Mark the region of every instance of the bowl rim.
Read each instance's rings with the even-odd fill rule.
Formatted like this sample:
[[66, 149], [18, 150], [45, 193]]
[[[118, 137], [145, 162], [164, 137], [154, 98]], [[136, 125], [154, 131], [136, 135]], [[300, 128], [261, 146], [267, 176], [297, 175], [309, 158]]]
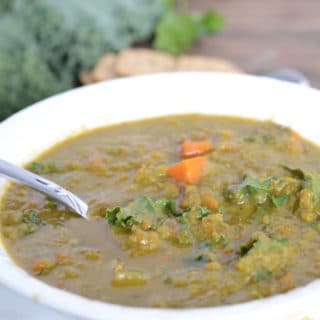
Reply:
[[[34, 298], [34, 292], [30, 292], [30, 286], [44, 295], [38, 298], [41, 303], [61, 311], [82, 317], [101, 319], [107, 318], [116, 319], [126, 314], [130, 314], [131, 319], [146, 319], [152, 317], [156, 319], [191, 319], [197, 316], [207, 319], [215, 316], [219, 319], [241, 319], [237, 316], [244, 314], [246, 320], [257, 318], [257, 309], [262, 319], [268, 319], [270, 311], [278, 312], [279, 317], [273, 319], [281, 319], [293, 305], [303, 300], [307, 304], [306, 296], [314, 292], [320, 293], [320, 280], [316, 280], [303, 287], [292, 290], [287, 293], [276, 295], [259, 300], [255, 300], [234, 305], [200, 308], [176, 309], [160, 309], [124, 306], [111, 304], [85, 298], [81, 296], [52, 287], [28, 275], [28, 286], [20, 284], [21, 279], [26, 277], [26, 272], [18, 268], [11, 274], [16, 278], [12, 280], [0, 273], [0, 282], [29, 298]], [[302, 87], [296, 84], [286, 83], [277, 80], [249, 75], [206, 72], [173, 72], [138, 76], [111, 80], [74, 89], [61, 93], [38, 102], [22, 110], [8, 118], [0, 124], [0, 134], [2, 128], [15, 125], [17, 121], [23, 121], [25, 116], [38, 110], [47, 104], [61, 103], [67, 97], [75, 97], [79, 94], [90, 94], [94, 91], [104, 90], [108, 89], [112, 90], [114, 85], [119, 86], [140, 85], [147, 82], [163, 83], [169, 79], [178, 81], [186, 77], [190, 80], [205, 78], [205, 81], [212, 79], [224, 81], [233, 81], [247, 85], [255, 83], [260, 87], [265, 85], [269, 88], [291, 92], [302, 92], [303, 96], [313, 95], [320, 102], [320, 91], [310, 88]], [[8, 266], [6, 257], [0, 257], [0, 265]], [[313, 308], [314, 301], [308, 303], [308, 307]], [[94, 309], [95, 315], [91, 314]], [[64, 301], [63, 306], [60, 301]]]

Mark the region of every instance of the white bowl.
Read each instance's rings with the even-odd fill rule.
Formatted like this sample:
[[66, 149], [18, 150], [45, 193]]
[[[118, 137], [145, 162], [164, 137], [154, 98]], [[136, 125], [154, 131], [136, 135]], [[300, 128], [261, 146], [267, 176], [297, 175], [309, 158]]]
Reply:
[[[320, 91], [269, 79], [244, 75], [194, 72], [151, 75], [110, 81], [73, 90], [42, 101], [18, 113], [0, 124], [0, 157], [19, 165], [28, 161], [58, 141], [84, 130], [113, 123], [167, 114], [198, 113], [234, 115], [264, 119], [272, 119], [277, 122], [292, 127], [308, 139], [320, 144], [320, 130], [318, 114], [320, 113]], [[315, 281], [302, 288], [296, 289], [288, 293], [237, 305], [206, 308], [178, 309], [159, 309], [127, 307], [109, 304], [87, 299], [49, 286], [30, 276], [11, 261], [3, 247], [0, 247], [0, 283], [30, 298], [37, 297], [38, 301], [64, 312], [86, 318], [118, 320], [124, 319], [139, 320], [180, 320], [196, 319], [241, 320], [276, 320], [280, 319], [301, 320], [304, 315], [320, 320], [320, 280]], [[3, 195], [5, 180], [0, 180], [0, 190]]]

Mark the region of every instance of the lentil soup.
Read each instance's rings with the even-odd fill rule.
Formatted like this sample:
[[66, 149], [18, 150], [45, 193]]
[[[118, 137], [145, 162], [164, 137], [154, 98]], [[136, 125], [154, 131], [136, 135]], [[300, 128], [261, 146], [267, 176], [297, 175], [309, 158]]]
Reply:
[[90, 221], [70, 213], [65, 207], [28, 187], [17, 184], [12, 185], [3, 198], [0, 216], [2, 240], [16, 263], [32, 275], [51, 285], [94, 299], [125, 305], [160, 307], [197, 307], [239, 303], [280, 293], [308, 283], [320, 276], [320, 181], [319, 148], [303, 139], [291, 129], [272, 123], [239, 118], [202, 115], [180, 115], [126, 123], [99, 129], [68, 140], [56, 146], [28, 165], [28, 169], [44, 176], [71, 190], [89, 203]]

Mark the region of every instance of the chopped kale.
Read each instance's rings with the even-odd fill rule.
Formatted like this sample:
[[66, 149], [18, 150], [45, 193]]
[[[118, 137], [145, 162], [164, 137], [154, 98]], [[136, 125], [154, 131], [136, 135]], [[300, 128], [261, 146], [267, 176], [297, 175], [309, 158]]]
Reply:
[[58, 173], [62, 171], [64, 169], [57, 165], [55, 161], [49, 160], [50, 161], [38, 162], [33, 162], [30, 164], [28, 169], [33, 172], [37, 174], [47, 174]]
[[117, 207], [109, 211], [108, 209], [106, 212], [106, 216], [107, 222], [111, 225], [121, 227], [126, 230], [131, 230], [133, 226], [134, 225], [140, 223], [135, 214], [133, 211], [131, 213], [127, 208], [123, 208]]
[[41, 163], [37, 162], [32, 162], [29, 167], [29, 170], [35, 173], [40, 174], [42, 173], [43, 169], [43, 165]]
[[257, 242], [257, 239], [252, 239], [254, 240], [250, 240], [248, 243], [242, 244], [240, 246], [240, 252], [239, 252], [241, 256], [243, 256], [247, 254], [254, 246], [255, 242]]
[[268, 133], [259, 132], [255, 132], [251, 134], [244, 137], [243, 140], [246, 142], [253, 143], [266, 143], [264, 144], [270, 143], [274, 141], [274, 137], [272, 134]]
[[192, 265], [196, 264], [201, 263], [201, 264], [211, 262], [216, 260], [216, 256], [214, 251], [215, 245], [214, 241], [210, 240], [208, 240], [199, 243], [194, 251], [194, 252], [191, 258], [187, 260], [187, 263], [189, 263]]
[[22, 222], [26, 223], [27, 224], [32, 224], [39, 225], [43, 223], [41, 219], [39, 218], [38, 213], [36, 210], [32, 209], [33, 210], [29, 210], [23, 213], [22, 218]]
[[[291, 168], [285, 165], [281, 165], [281, 167], [292, 174], [292, 176], [300, 182], [300, 190], [305, 190], [303, 189], [310, 190], [312, 194], [312, 196], [313, 204], [311, 205], [314, 207], [309, 209], [318, 210], [320, 209], [320, 174], [316, 173], [307, 172], [299, 168]], [[296, 209], [299, 209], [299, 204], [298, 206]]]
[[201, 262], [206, 263], [210, 262], [215, 261], [216, 257], [214, 253], [212, 252], [209, 252], [205, 253], [201, 253], [197, 255], [194, 259], [196, 262]]
[[45, 206], [47, 208], [53, 210], [57, 210], [58, 206], [57, 202], [55, 201], [49, 200]]
[[130, 231], [134, 225], [141, 224], [147, 214], [148, 216], [148, 220], [152, 220], [152, 225], [155, 229], [165, 218], [172, 216], [176, 216], [178, 218], [183, 218], [183, 214], [177, 211], [175, 207], [174, 201], [170, 199], [162, 198], [155, 201], [148, 197], [141, 197], [131, 202], [125, 207], [116, 207], [112, 209], [106, 209], [106, 220], [110, 225], [120, 227], [126, 230]]
[[200, 219], [201, 219], [207, 216], [211, 213], [210, 210], [205, 207], [199, 206], [197, 207], [198, 211], [198, 215], [197, 218]]
[[215, 245], [215, 242], [211, 240], [206, 240], [208, 241], [204, 241], [199, 244], [199, 249], [204, 249], [206, 248], [210, 249], [214, 249]]
[[227, 191], [226, 198], [237, 203], [238, 204], [242, 204], [246, 202], [248, 198], [253, 197], [257, 204], [262, 204], [266, 201], [268, 196], [269, 188], [272, 178], [273, 177], [268, 177], [261, 181], [255, 178], [248, 174], [245, 174], [241, 183], [236, 185], [232, 185]]
[[265, 241], [261, 239], [257, 239], [253, 246], [259, 251], [262, 252], [276, 250], [282, 245], [288, 244], [289, 240], [285, 238], [282, 238], [278, 239], [274, 239], [270, 241]]
[[184, 212], [181, 216], [179, 216], [176, 218], [179, 223], [185, 225], [189, 224], [188, 212]]
[[238, 205], [254, 204], [255, 208], [254, 212], [263, 213], [266, 208], [272, 207], [279, 208], [285, 205], [290, 195], [295, 195], [301, 188], [299, 182], [294, 179], [287, 177], [275, 177], [271, 176], [261, 179], [256, 178], [251, 175], [245, 174], [243, 180], [239, 184], [233, 185], [226, 189], [224, 196], [228, 200]]
[[[188, 208], [183, 211], [176, 208], [174, 200], [166, 198], [161, 198], [154, 201], [148, 197], [141, 197], [131, 202], [125, 207], [116, 207], [112, 209], [107, 209], [105, 217], [107, 221], [110, 225], [122, 228], [128, 231], [132, 230], [132, 226], [141, 224], [146, 219], [150, 222], [151, 220], [151, 229], [156, 229], [163, 221], [169, 217], [173, 217], [183, 226], [189, 225], [189, 214], [192, 208]], [[210, 214], [210, 211], [204, 207], [199, 206], [193, 209], [197, 209], [199, 213], [198, 218], [201, 219]], [[178, 242], [190, 242], [189, 240], [185, 240], [186, 231], [182, 231], [181, 235], [178, 236]]]
[[272, 194], [271, 199], [274, 205], [278, 208], [283, 206], [286, 201], [287, 201], [289, 196], [286, 194], [285, 194], [278, 196], [273, 196]]
[[288, 244], [289, 242], [288, 238], [284, 237], [280, 237], [276, 239], [279, 243], [284, 244]]
[[220, 234], [218, 240], [215, 242], [218, 244], [225, 246], [229, 243], [229, 240], [227, 236], [223, 234]]
[[281, 164], [280, 163], [280, 167], [281, 167], [286, 170], [290, 172], [294, 178], [301, 179], [299, 180], [304, 180], [305, 178], [305, 173], [299, 168], [291, 168], [285, 165]]
[[171, 199], [165, 198], [161, 198], [155, 201], [155, 205], [160, 207], [163, 208], [163, 209], [168, 216], [177, 216], [181, 215], [181, 212], [178, 211], [175, 206], [175, 202]]

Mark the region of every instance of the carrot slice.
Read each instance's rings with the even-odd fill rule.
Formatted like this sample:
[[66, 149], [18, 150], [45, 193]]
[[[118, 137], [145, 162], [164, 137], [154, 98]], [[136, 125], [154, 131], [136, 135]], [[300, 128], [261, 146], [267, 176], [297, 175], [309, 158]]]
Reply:
[[193, 184], [197, 183], [200, 178], [200, 173], [207, 161], [208, 160], [204, 157], [199, 156], [201, 157], [196, 157], [188, 159], [183, 160], [173, 165], [168, 168], [168, 174], [169, 176], [177, 181], [182, 182], [189, 184]]
[[44, 259], [36, 259], [33, 261], [33, 265], [32, 267], [33, 271], [38, 272], [40, 272], [45, 269], [49, 269], [52, 268], [53, 264], [52, 260], [50, 259], [42, 258]]
[[212, 210], [215, 210], [219, 208], [219, 202], [215, 200], [215, 199], [208, 195], [203, 195], [205, 196], [201, 196], [201, 204], [206, 207]]
[[294, 279], [291, 273], [288, 272], [280, 278], [280, 282], [283, 287], [287, 289], [293, 288], [294, 286]]
[[56, 251], [55, 256], [58, 261], [65, 260], [67, 257], [67, 255], [61, 252], [57, 252]]
[[182, 157], [186, 157], [202, 155], [209, 152], [213, 150], [213, 146], [212, 143], [208, 140], [197, 141], [185, 140], [182, 145], [181, 151], [181, 155]]

